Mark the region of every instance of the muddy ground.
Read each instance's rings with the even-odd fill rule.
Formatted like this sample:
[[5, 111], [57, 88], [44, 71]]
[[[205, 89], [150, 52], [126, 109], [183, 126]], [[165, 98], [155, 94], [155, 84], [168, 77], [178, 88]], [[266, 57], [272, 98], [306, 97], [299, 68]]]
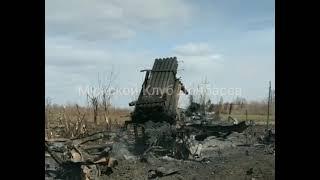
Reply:
[[[215, 137], [208, 137], [204, 142], [195, 142], [197, 147], [201, 145], [202, 149], [200, 153], [198, 149], [193, 153], [197, 155], [197, 157], [190, 158], [190, 160], [179, 160], [166, 156], [157, 156], [151, 155], [147, 157], [145, 161], [141, 162], [139, 158], [132, 153], [130, 153], [130, 148], [120, 146], [114, 149], [116, 158], [118, 159], [118, 165], [112, 169], [113, 171], [109, 176], [105, 175], [98, 178], [99, 179], [137, 179], [135, 180], [148, 179], [151, 173], [150, 170], [159, 170], [157, 172], [168, 173], [177, 171], [177, 173], [170, 175], [161, 177], [161, 173], [158, 176], [154, 174], [154, 179], [161, 179], [165, 180], [174, 179], [188, 179], [192, 180], [211, 179], [275, 179], [275, 153], [270, 145], [266, 145], [262, 144], [257, 140], [259, 136], [264, 135], [265, 125], [256, 125], [248, 128], [245, 132], [232, 134], [225, 140], [218, 139]], [[51, 162], [50, 157], [46, 157], [46, 163]], [[249, 138], [243, 138], [248, 134], [253, 135]]]

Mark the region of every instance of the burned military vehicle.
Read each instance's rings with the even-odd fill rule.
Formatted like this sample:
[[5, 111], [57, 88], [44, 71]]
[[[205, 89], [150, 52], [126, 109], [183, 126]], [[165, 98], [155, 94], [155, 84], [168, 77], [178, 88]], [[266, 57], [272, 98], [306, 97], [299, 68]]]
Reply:
[[[221, 136], [226, 137], [234, 131], [241, 132], [248, 127], [244, 122], [234, 125], [235, 124], [225, 126], [212, 124], [196, 124], [196, 122], [186, 123], [185, 119], [181, 116], [178, 107], [178, 103], [180, 92], [188, 93], [180, 78], [177, 78], [177, 74], [178, 62], [176, 57], [168, 57], [170, 58], [155, 59], [152, 69], [140, 70], [146, 73], [139, 96], [137, 100], [129, 103], [130, 106], [135, 106], [134, 110], [131, 114], [131, 120], [125, 122], [127, 128], [130, 123], [133, 127], [133, 132], [135, 137], [136, 149], [142, 156], [152, 149], [155, 151], [155, 147], [161, 147], [158, 151], [172, 157], [179, 159], [188, 159], [190, 154], [188, 144], [190, 139], [190, 135], [195, 135], [196, 139], [201, 141], [210, 136]], [[203, 117], [203, 121], [207, 119]], [[185, 113], [181, 112], [182, 115]]]
[[146, 72], [144, 81], [138, 99], [135, 101], [128, 104], [136, 107], [131, 115], [131, 121], [127, 121], [126, 123], [136, 123], [140, 124], [148, 121], [161, 122], [163, 121], [168, 122], [171, 124], [175, 124], [178, 119], [179, 121], [178, 103], [180, 90], [186, 94], [189, 94], [180, 79], [176, 77], [178, 65], [177, 57], [168, 57], [170, 58], [157, 59], [156, 58], [152, 69], [141, 70], [140, 72]]

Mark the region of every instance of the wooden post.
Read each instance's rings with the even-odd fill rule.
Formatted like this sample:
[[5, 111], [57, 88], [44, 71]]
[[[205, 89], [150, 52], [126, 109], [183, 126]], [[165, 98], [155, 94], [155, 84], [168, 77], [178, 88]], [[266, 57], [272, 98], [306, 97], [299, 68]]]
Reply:
[[229, 115], [231, 115], [232, 109], [233, 104], [231, 103], [229, 106]]
[[270, 106], [271, 92], [271, 81], [269, 81], [269, 88], [268, 101], [267, 116], [267, 129], [269, 129], [269, 116]]

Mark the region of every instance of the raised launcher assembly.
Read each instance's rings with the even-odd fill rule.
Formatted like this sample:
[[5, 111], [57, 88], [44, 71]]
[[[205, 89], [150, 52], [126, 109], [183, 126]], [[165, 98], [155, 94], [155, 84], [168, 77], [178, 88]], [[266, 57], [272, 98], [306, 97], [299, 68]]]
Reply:
[[188, 93], [181, 81], [176, 77], [178, 65], [177, 57], [168, 57], [170, 58], [156, 59], [155, 60], [152, 70], [142, 70], [139, 72], [146, 72], [145, 77], [140, 94], [137, 100], [130, 103], [129, 102], [129, 106], [136, 106], [131, 116], [131, 121], [127, 121], [126, 124], [135, 123], [139, 124], [150, 120], [156, 122], [166, 121], [174, 125], [178, 119], [179, 121], [178, 103], [180, 90], [187, 94]]

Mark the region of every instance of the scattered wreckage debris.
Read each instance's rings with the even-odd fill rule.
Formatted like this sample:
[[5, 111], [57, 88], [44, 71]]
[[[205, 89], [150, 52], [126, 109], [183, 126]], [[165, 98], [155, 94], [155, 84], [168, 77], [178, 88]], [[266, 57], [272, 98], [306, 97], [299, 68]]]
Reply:
[[263, 135], [258, 138], [258, 142], [260, 142], [263, 146], [266, 149], [264, 150], [266, 154], [271, 154], [275, 155], [275, 131], [271, 129], [266, 129], [264, 135]]
[[177, 132], [175, 126], [170, 125], [169, 123], [163, 122], [158, 122], [148, 121], [143, 125], [145, 129], [145, 140], [144, 144], [146, 148], [145, 149], [140, 158], [142, 161], [146, 161], [146, 157], [151, 151], [155, 156], [159, 157], [167, 155], [173, 157], [177, 159], [184, 159], [188, 158], [189, 152], [188, 153], [188, 148], [186, 144], [186, 140]]
[[249, 125], [244, 122], [242, 122], [236, 125], [232, 124], [233, 125], [196, 125], [194, 124], [177, 128], [165, 122], [157, 122], [147, 121], [143, 126], [145, 130], [145, 143], [139, 146], [145, 145], [145, 150], [141, 153], [140, 160], [142, 162], [148, 162], [148, 154], [152, 153], [151, 154], [156, 157], [163, 157], [165, 156], [180, 160], [195, 160], [200, 161], [204, 158], [200, 156], [201, 152], [207, 150], [205, 149], [220, 148], [226, 146], [231, 147], [244, 145], [248, 145], [247, 135], [243, 132]]
[[274, 144], [275, 142], [275, 131], [271, 129], [267, 129], [265, 132], [265, 134], [263, 136], [259, 137], [259, 142], [263, 144], [269, 144], [267, 145], [271, 144]]
[[155, 179], [155, 178], [167, 176], [179, 173], [179, 170], [171, 170], [173, 169], [168, 170], [163, 167], [159, 167], [156, 169], [150, 169], [148, 172], [148, 179]]
[[91, 141], [95, 141], [106, 137], [103, 133], [99, 132], [91, 135], [87, 137], [79, 138], [71, 140], [67, 140], [67, 139], [55, 141], [51, 140], [45, 142], [45, 149], [51, 158], [56, 162], [58, 166], [55, 170], [49, 169], [45, 173], [50, 177], [66, 179], [73, 179], [77, 180], [81, 179], [88, 180], [95, 179], [103, 174], [108, 175], [112, 173], [112, 168], [119, 164], [115, 158], [110, 157], [110, 151], [112, 150], [112, 146], [104, 144], [105, 145], [83, 146], [83, 144]]
[[222, 137], [225, 138], [233, 132], [238, 132], [240, 133], [244, 131], [250, 125], [247, 125], [245, 121], [243, 121], [237, 124], [227, 125], [211, 125], [197, 124], [193, 124], [187, 125], [185, 129], [190, 133], [190, 131], [195, 132], [196, 132], [197, 135], [195, 137], [196, 140], [201, 141], [210, 136]]

